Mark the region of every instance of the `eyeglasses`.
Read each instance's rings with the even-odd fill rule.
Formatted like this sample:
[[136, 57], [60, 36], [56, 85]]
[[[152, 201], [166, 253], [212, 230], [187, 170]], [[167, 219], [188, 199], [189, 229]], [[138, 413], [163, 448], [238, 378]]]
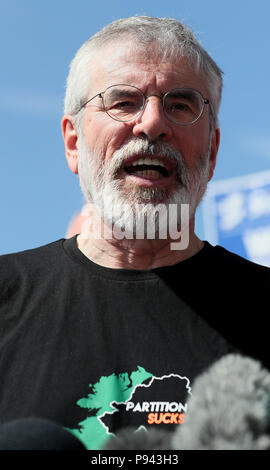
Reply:
[[147, 99], [151, 96], [155, 96], [161, 99], [164, 112], [167, 118], [174, 123], [182, 125], [189, 125], [195, 123], [201, 116], [206, 104], [210, 104], [208, 99], [205, 99], [199, 91], [188, 88], [177, 88], [169, 91], [162, 96], [156, 95], [145, 96], [141, 90], [134, 86], [123, 84], [109, 86], [104, 92], [101, 92], [91, 98], [82, 105], [78, 112], [90, 102], [96, 98], [101, 98], [104, 111], [113, 119], [122, 122], [127, 122], [133, 120], [142, 113], [145, 107]]

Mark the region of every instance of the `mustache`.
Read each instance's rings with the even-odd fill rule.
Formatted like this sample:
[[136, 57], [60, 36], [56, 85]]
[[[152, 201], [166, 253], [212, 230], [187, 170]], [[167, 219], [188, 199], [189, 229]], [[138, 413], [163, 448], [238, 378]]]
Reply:
[[125, 161], [126, 160], [131, 157], [137, 155], [141, 157], [146, 156], [161, 156], [168, 159], [175, 164], [177, 177], [180, 182], [182, 182], [183, 175], [188, 171], [185, 160], [180, 152], [173, 148], [168, 144], [164, 142], [158, 142], [154, 143], [142, 138], [136, 138], [125, 143], [117, 150], [114, 153], [110, 161], [108, 169], [113, 178], [117, 174], [124, 165]]

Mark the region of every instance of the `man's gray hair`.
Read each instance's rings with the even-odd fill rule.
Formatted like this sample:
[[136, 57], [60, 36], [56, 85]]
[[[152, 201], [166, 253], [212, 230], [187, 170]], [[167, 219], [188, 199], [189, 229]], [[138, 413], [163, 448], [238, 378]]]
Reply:
[[217, 117], [221, 99], [222, 85], [222, 71], [198, 41], [191, 30], [187, 26], [173, 18], [159, 18], [144, 16], [135, 16], [114, 21], [92, 36], [81, 46], [71, 63], [66, 86], [65, 106], [64, 113], [73, 115], [79, 124], [77, 114], [82, 105], [89, 97], [91, 82], [91, 67], [94, 67], [93, 57], [96, 52], [103, 47], [114, 42], [131, 40], [133, 46], [137, 47], [139, 51], [147, 57], [153, 43], [160, 48], [161, 59], [170, 59], [177, 60], [178, 56], [186, 57], [195, 71], [201, 75], [205, 82], [209, 95], [211, 106], [211, 126], [217, 125]]

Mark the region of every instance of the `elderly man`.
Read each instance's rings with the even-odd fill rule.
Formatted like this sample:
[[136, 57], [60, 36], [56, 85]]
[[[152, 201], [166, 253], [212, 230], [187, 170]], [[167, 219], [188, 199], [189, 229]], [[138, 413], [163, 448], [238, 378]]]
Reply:
[[144, 17], [116, 20], [87, 41], [79, 50], [72, 62], [67, 82], [65, 109], [62, 126], [67, 161], [72, 172], [78, 175], [88, 209], [88, 219], [80, 235], [57, 241], [46, 246], [1, 258], [1, 304], [0, 363], [1, 385], [0, 414], [2, 422], [32, 416], [51, 419], [71, 430], [90, 449], [98, 449], [121, 428], [131, 425], [137, 429], [172, 429], [183, 424], [193, 379], [217, 359], [234, 350], [258, 358], [267, 368], [270, 364], [266, 336], [268, 286], [270, 278], [268, 269], [254, 264], [198, 238], [194, 230], [195, 211], [214, 172], [220, 137], [217, 117], [222, 87], [222, 72], [186, 26], [173, 19]]

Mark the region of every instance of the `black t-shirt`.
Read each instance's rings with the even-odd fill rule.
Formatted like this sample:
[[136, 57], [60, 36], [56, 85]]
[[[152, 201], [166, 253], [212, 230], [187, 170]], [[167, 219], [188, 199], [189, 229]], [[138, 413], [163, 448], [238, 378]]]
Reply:
[[270, 368], [270, 359], [268, 351], [268, 300], [270, 269], [250, 262], [219, 247], [213, 247], [208, 243], [194, 256], [173, 266], [144, 271], [105, 268], [90, 261], [76, 246], [76, 236], [68, 240], [63, 239], [39, 248], [0, 257], [0, 422], [26, 417], [43, 417], [56, 421], [72, 431], [90, 449], [99, 449], [111, 435], [131, 424], [135, 429], [157, 427], [170, 430], [183, 423], [194, 378], [222, 356], [235, 350], [258, 359], [265, 367]]

